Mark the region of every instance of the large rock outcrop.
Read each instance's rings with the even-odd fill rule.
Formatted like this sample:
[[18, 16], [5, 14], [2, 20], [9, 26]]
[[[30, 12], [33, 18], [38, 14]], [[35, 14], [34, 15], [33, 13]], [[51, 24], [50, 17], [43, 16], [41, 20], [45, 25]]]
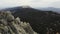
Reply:
[[30, 25], [30, 24], [25, 22], [21, 22], [19, 17], [15, 18], [14, 17], [11, 13], [12, 12], [6, 11], [7, 12], [1, 11], [0, 14], [0, 34], [38, 34], [34, 31], [33, 30]]

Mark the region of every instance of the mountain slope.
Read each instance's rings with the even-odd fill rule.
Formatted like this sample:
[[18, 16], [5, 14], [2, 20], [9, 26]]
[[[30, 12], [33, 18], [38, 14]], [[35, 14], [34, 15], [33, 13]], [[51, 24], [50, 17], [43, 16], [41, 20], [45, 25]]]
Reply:
[[[14, 14], [14, 16], [19, 16], [23, 22], [24, 21], [30, 22], [30, 24], [35, 31], [41, 34], [47, 33], [45, 32], [47, 32], [47, 28], [50, 28], [48, 29], [52, 28], [52, 30], [56, 31], [56, 28], [58, 32], [60, 29], [59, 30], [60, 23], [59, 25], [60, 21], [60, 14], [50, 11], [51, 12], [45, 11], [40, 11], [35, 9], [29, 8], [24, 8], [20, 10], [17, 10]], [[55, 26], [55, 24], [56, 24], [56, 25]], [[45, 33], [43, 33], [43, 32], [44, 32]]]
[[20, 8], [18, 7], [11, 10], [12, 11], [16, 11], [12, 14], [16, 17], [20, 17], [21, 21], [24, 21], [29, 22], [34, 31], [35, 31], [41, 34], [46, 34], [48, 31], [52, 33], [60, 32], [60, 14], [56, 13], [57, 12], [47, 11], [37, 10], [33, 8]]

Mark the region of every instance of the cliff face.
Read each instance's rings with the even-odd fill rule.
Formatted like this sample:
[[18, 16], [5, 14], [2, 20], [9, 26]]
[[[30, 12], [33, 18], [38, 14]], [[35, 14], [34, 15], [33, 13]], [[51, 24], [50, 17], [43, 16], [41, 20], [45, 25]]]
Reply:
[[29, 23], [23, 22], [21, 22], [19, 17], [15, 18], [14, 17], [11, 13], [12, 12], [6, 11], [7, 12], [2, 11], [1, 13], [0, 11], [0, 34], [36, 34], [38, 33], [34, 32]]

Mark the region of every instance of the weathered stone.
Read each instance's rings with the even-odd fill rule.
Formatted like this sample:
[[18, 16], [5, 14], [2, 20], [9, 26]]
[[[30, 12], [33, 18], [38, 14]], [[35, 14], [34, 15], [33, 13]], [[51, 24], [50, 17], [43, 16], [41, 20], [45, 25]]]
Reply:
[[0, 12], [0, 34], [36, 34], [38, 33], [34, 32], [29, 23], [23, 22], [21, 22], [19, 17], [15, 18], [14, 17], [11, 13], [12, 12], [7, 12], [9, 11], [5, 12]]

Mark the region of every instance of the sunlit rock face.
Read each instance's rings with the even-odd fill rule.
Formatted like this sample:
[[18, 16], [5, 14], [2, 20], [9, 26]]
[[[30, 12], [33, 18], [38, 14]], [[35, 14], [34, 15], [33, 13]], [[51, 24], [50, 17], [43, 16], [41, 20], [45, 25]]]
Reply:
[[11, 13], [12, 12], [6, 11], [7, 12], [1, 11], [0, 14], [0, 34], [36, 34], [38, 33], [34, 32], [29, 23], [23, 22], [21, 22], [19, 17], [15, 18], [14, 17]]

